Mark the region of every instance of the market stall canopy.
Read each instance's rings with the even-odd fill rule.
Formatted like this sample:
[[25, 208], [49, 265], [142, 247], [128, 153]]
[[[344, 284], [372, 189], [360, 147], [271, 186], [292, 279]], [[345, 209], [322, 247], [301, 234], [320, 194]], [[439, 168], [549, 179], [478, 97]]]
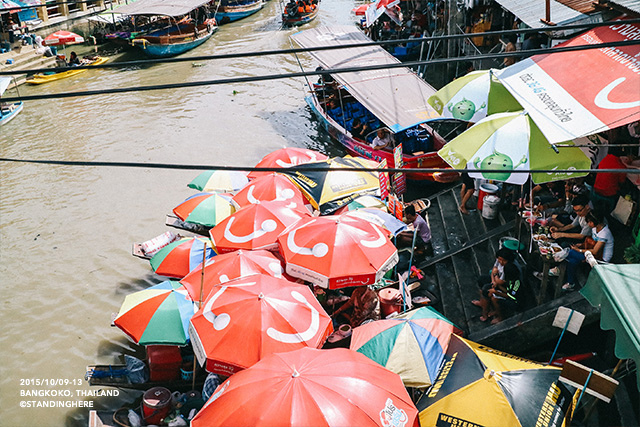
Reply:
[[[497, 73], [498, 78], [528, 113], [549, 141], [555, 143], [571, 140], [622, 126], [640, 119], [640, 77], [638, 56], [640, 52], [640, 44], [636, 45], [537, 55], [512, 65]], [[595, 28], [560, 45], [561, 47], [634, 40], [640, 39], [640, 24], [628, 24], [617, 20], [613, 25]]]
[[12, 77], [8, 76], [4, 76], [0, 77], [0, 96], [3, 94], [10, 84], [12, 79]]
[[[536, 28], [547, 27], [540, 19], [545, 17], [545, 2], [537, 0], [496, 0], [502, 7], [512, 13], [529, 27]], [[562, 25], [584, 20], [589, 17], [555, 0], [549, 0], [550, 10], [550, 15], [553, 22], [557, 24]]]
[[[633, 359], [638, 367], [640, 363], [640, 318], [638, 314], [640, 307], [640, 287], [638, 287], [638, 278], [640, 274], [640, 264], [610, 264], [594, 266], [588, 278], [586, 285], [580, 292], [593, 306], [600, 306], [601, 312], [600, 326], [603, 330], [614, 330], [616, 334], [615, 355], [621, 359]], [[637, 383], [640, 390], [640, 371], [636, 371]]]
[[139, 0], [134, 3], [123, 6], [118, 8], [117, 12], [126, 15], [153, 15], [172, 16], [172, 17], [185, 15], [197, 8], [205, 4], [209, 3], [210, 0]]
[[[394, 132], [410, 128], [429, 119], [441, 117], [427, 102], [427, 99], [436, 93], [435, 89], [419, 77], [409, 68], [403, 67], [335, 74], [334, 79], [345, 86], [350, 94]], [[345, 49], [315, 51], [309, 53], [326, 69], [360, 67], [399, 64], [400, 62], [380, 46], [368, 46]], [[292, 39], [304, 48], [372, 42], [371, 40], [355, 27], [345, 26], [321, 26], [310, 30], [303, 31], [293, 35]]]

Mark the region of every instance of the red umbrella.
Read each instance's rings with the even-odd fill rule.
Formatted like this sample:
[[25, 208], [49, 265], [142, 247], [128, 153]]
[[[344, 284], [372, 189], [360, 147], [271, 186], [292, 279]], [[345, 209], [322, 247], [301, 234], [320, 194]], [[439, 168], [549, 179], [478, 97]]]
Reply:
[[311, 282], [316, 285], [332, 289], [353, 286], [375, 284], [391, 268], [398, 262], [398, 252], [388, 237], [389, 232], [380, 227], [361, 218], [343, 215], [303, 219], [295, 227], [280, 235], [278, 241], [286, 266], [286, 272], [292, 276]]
[[289, 203], [283, 202], [271, 201], [246, 206], [222, 221], [210, 230], [210, 236], [219, 254], [240, 249], [251, 250], [264, 249], [277, 250], [277, 236], [288, 227], [303, 218], [312, 216], [305, 207], [294, 202]]
[[[302, 148], [286, 147], [275, 151], [265, 156], [255, 167], [263, 167], [286, 168], [305, 163], [319, 161], [327, 159], [328, 157], [321, 153], [316, 151]], [[255, 171], [248, 174], [250, 180], [271, 172], [263, 172]]]
[[52, 46], [62, 45], [83, 43], [85, 41], [83, 37], [75, 33], [69, 31], [61, 30], [48, 35], [43, 41], [43, 45]]
[[[203, 292], [202, 298], [207, 297], [214, 286], [223, 283], [239, 278], [257, 274], [262, 274], [271, 275], [275, 277], [283, 277], [283, 270], [281, 262], [273, 253], [265, 250], [247, 251], [240, 250], [217, 256], [206, 263], [204, 271]], [[200, 292], [202, 276], [202, 267], [198, 266], [181, 280], [181, 282], [187, 290], [194, 301], [200, 301]]]
[[354, 12], [356, 16], [364, 16], [366, 12], [366, 11], [370, 5], [370, 3], [366, 3], [368, 4], [363, 4], [359, 6], [352, 9], [352, 12]]
[[217, 388], [214, 394], [191, 422], [191, 427], [237, 426], [268, 427], [329, 426], [390, 427], [394, 426], [419, 427], [417, 411], [399, 377], [361, 354], [347, 349], [320, 350], [304, 348], [299, 350], [271, 355], [249, 368], [231, 377]]
[[250, 182], [235, 195], [232, 199], [232, 203], [238, 208], [259, 202], [270, 201], [275, 201], [294, 202], [300, 205], [308, 203], [299, 188], [290, 179], [283, 175], [278, 173], [270, 173], [261, 176]]
[[320, 347], [333, 330], [330, 318], [307, 286], [266, 275], [254, 275], [215, 286], [202, 307], [192, 318], [189, 331], [195, 353], [201, 365], [206, 364], [207, 371], [227, 376], [253, 365], [263, 357], [273, 353], [290, 351], [305, 347]]

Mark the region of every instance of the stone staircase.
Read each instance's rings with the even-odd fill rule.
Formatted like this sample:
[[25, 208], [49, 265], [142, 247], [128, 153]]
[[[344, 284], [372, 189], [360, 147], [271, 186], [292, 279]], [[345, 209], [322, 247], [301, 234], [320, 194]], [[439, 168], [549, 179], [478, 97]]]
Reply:
[[[42, 55], [38, 55], [32, 45], [27, 45], [25, 46], [20, 46], [11, 50], [11, 51], [0, 54], [0, 70], [5, 71], [14, 71], [17, 73], [13, 76], [16, 85], [20, 85], [24, 83], [27, 77], [26, 73], [20, 73], [21, 71], [26, 70], [40, 68], [54, 67], [56, 63], [55, 57], [46, 57]], [[13, 62], [12, 64], [8, 64], [7, 62]], [[13, 83], [9, 88], [13, 88]]]

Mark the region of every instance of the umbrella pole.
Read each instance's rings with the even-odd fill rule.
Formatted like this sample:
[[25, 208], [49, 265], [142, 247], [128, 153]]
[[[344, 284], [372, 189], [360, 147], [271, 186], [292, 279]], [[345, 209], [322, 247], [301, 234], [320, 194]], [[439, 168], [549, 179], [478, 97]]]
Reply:
[[571, 310], [564, 327], [562, 331], [558, 341], [553, 352], [549, 362], [548, 363], [549, 365], [553, 361], [561, 341], [569, 325], [574, 312], [574, 310]]
[[[200, 291], [198, 305], [199, 310], [202, 305], [203, 295], [203, 291], [205, 272], [206, 254], [207, 246], [207, 242], [204, 242], [203, 253], [202, 263], [201, 276]], [[192, 380], [192, 389], [195, 390], [196, 368], [197, 368], [196, 361], [197, 359], [194, 351], [193, 370], [192, 368], [193, 373]]]

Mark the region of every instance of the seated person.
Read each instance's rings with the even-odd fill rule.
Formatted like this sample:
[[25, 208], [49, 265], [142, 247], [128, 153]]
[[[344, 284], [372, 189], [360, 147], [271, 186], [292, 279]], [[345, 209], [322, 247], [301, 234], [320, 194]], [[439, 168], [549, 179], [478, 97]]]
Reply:
[[72, 51], [71, 53], [67, 64], [70, 66], [73, 66], [80, 65], [80, 61], [75, 51]]
[[373, 149], [380, 150], [392, 146], [392, 138], [388, 129], [384, 128], [377, 129], [377, 136], [375, 137], [370, 145]]
[[604, 215], [595, 211], [590, 211], [586, 216], [586, 220], [591, 230], [591, 238], [593, 242], [586, 238], [583, 245], [572, 245], [566, 259], [567, 263], [567, 282], [562, 286], [563, 291], [572, 291], [576, 286], [576, 274], [578, 266], [586, 260], [585, 253], [589, 250], [596, 259], [606, 262], [610, 261], [613, 255], [614, 247], [614, 237], [607, 224], [605, 224]]
[[364, 140], [365, 137], [371, 130], [367, 123], [362, 123], [359, 118], [355, 118], [352, 127], [350, 131], [352, 136], [352, 137]]
[[342, 316], [348, 321], [353, 329], [367, 320], [380, 320], [380, 306], [377, 293], [368, 286], [357, 286], [353, 292], [349, 300], [347, 301], [333, 313], [332, 319], [337, 320], [338, 316]]
[[[519, 289], [519, 271], [513, 262], [515, 253], [505, 248], [502, 248], [496, 252], [496, 261], [493, 267], [490, 275], [483, 275], [478, 278], [478, 285], [480, 288], [480, 299], [471, 302], [482, 309], [482, 313], [480, 317], [480, 321], [486, 321], [491, 317], [495, 317], [491, 324], [497, 323], [502, 320], [502, 311], [509, 305], [514, 305], [510, 302], [514, 300]], [[504, 299], [505, 303], [503, 307], [498, 307], [499, 302], [499, 298]], [[509, 298], [508, 302], [505, 298]], [[512, 294], [513, 298], [509, 295]]]
[[[428, 254], [432, 254], [431, 239], [431, 231], [426, 221], [421, 215], [417, 214], [414, 205], [408, 205], [405, 209], [406, 222], [413, 225], [413, 227], [416, 232], [416, 245], [421, 248], [424, 248]], [[397, 235], [396, 241], [399, 248], [406, 247], [410, 247], [413, 241], [414, 231], [404, 231]]]
[[581, 243], [585, 238], [591, 234], [591, 229], [586, 220], [586, 215], [592, 210], [587, 196], [583, 195], [578, 195], [572, 201], [572, 206], [573, 210], [576, 215], [575, 219], [570, 223], [564, 226], [559, 227], [553, 226], [550, 227], [551, 235], [561, 246], [566, 247], [573, 243]]
[[533, 199], [536, 212], [544, 212], [548, 216], [556, 212], [556, 209], [564, 207], [565, 203], [565, 187], [564, 182], [560, 181], [550, 182], [535, 186], [531, 191], [534, 197]]

